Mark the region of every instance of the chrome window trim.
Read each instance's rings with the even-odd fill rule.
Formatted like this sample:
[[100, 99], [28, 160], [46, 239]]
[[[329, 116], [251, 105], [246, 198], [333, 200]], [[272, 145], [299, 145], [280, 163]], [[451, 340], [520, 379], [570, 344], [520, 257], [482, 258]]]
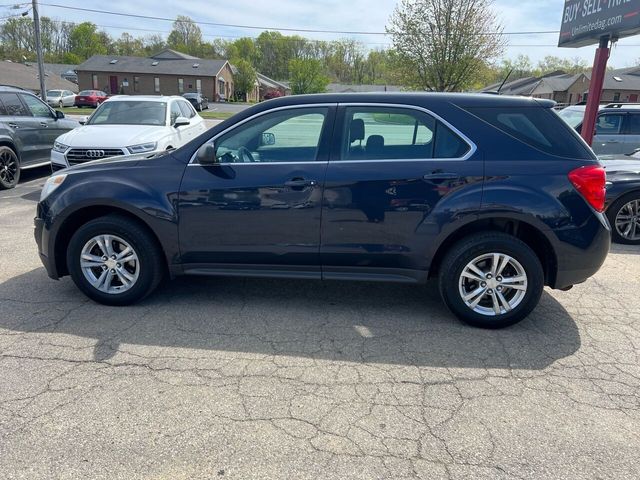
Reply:
[[[426, 108], [420, 106], [414, 105], [395, 103], [373, 102], [347, 102], [341, 103], [330, 102], [328, 103], [322, 103], [291, 105], [279, 107], [263, 111], [249, 117], [236, 124], [232, 125], [210, 139], [206, 143], [214, 141], [221, 136], [246, 123], [254, 119], [269, 113], [283, 110], [305, 108], [329, 107], [333, 106], [340, 107], [370, 107], [393, 108], [407, 109], [420, 111], [429, 115], [441, 122], [450, 129], [464, 141], [470, 148], [463, 157], [441, 158], [399, 159], [378, 159], [344, 160], [341, 159], [329, 160], [329, 163], [356, 163], [389, 162], [460, 161], [465, 161], [472, 157], [477, 151], [477, 145], [457, 128], [438, 114]], [[265, 165], [270, 164], [279, 165], [306, 164], [319, 163], [315, 160], [313, 161], [289, 162], [255, 162], [221, 163], [218, 165]], [[194, 161], [198, 150], [196, 150], [189, 161], [188, 166], [202, 166]], [[323, 164], [328, 162], [319, 162]]]
[[[201, 145], [198, 149], [207, 143], [214, 142], [220, 137], [252, 120], [273, 112], [285, 110], [307, 108], [313, 108], [326, 107], [328, 108], [339, 105], [335, 102], [324, 103], [304, 104], [282, 106], [259, 112], [241, 121], [230, 126]], [[281, 164], [319, 163], [315, 159], [314, 161], [296, 162], [266, 162], [262, 163], [258, 162], [253, 163], [245, 162], [241, 162], [235, 163], [231, 162], [219, 163], [219, 165], [254, 165]], [[196, 150], [189, 161], [188, 166], [202, 166], [194, 161], [198, 150]]]

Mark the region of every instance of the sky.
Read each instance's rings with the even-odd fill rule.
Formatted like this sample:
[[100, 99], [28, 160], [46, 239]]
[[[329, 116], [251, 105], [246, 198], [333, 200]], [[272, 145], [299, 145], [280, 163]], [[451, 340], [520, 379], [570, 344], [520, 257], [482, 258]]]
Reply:
[[[112, 0], [108, 2], [93, 0], [41, 0], [40, 15], [77, 22], [92, 21], [115, 37], [126, 31], [135, 36], [170, 32], [172, 22], [157, 20], [130, 18], [57, 8], [49, 4], [88, 8], [133, 14], [174, 18], [178, 15], [188, 15], [196, 21], [265, 27], [274, 30], [278, 28], [289, 28], [352, 31], [383, 32], [396, 4], [396, 0], [291, 0], [273, 0], [267, 1], [245, 0], [222, 1], [206, 0], [184, 0], [180, 2], [167, 0]], [[565, 0], [494, 0], [495, 8], [505, 32], [542, 31], [559, 30]], [[577, 49], [557, 48], [558, 33], [539, 35], [517, 35], [507, 36], [509, 45], [504, 56], [514, 58], [519, 54], [527, 54], [534, 63], [548, 55], [570, 58], [579, 57], [592, 63], [595, 46]], [[620, 68], [633, 65], [640, 57], [640, 36], [620, 40], [611, 53], [610, 65]], [[383, 35], [354, 35], [282, 31], [283, 34], [299, 34], [313, 39], [328, 40], [343, 38], [356, 38], [365, 44], [369, 50], [390, 45], [390, 37]], [[218, 37], [235, 38], [243, 36], [258, 36], [261, 30], [253, 29], [200, 25], [206, 41]], [[11, 12], [6, 8], [0, 8], [0, 17]], [[0, 0], [0, 5], [6, 5], [11, 0]]]

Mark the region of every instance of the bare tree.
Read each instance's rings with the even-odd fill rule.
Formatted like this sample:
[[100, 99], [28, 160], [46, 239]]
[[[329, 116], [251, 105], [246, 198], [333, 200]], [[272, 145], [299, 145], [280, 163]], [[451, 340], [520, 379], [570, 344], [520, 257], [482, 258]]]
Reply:
[[433, 91], [460, 91], [472, 84], [475, 77], [490, 60], [502, 54], [505, 46], [502, 34], [502, 27], [493, 10], [493, 0], [403, 0], [397, 5], [386, 31], [392, 35], [393, 43], [397, 53], [400, 78], [406, 86]]

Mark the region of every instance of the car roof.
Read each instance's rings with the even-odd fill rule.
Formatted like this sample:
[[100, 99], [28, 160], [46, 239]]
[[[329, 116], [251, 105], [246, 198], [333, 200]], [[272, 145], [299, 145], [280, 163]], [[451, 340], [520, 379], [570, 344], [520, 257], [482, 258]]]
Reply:
[[424, 103], [432, 104], [453, 105], [468, 107], [526, 107], [541, 106], [549, 108], [555, 105], [554, 101], [528, 97], [508, 96], [484, 93], [451, 93], [429, 92], [377, 92], [375, 93], [332, 93], [285, 96], [269, 100], [262, 103], [270, 108], [281, 106], [322, 103], [390, 103], [414, 105], [419, 106]]
[[4, 85], [0, 84], [0, 91], [21, 92], [32, 94], [34, 94], [35, 93], [31, 91], [23, 88], [11, 85]]

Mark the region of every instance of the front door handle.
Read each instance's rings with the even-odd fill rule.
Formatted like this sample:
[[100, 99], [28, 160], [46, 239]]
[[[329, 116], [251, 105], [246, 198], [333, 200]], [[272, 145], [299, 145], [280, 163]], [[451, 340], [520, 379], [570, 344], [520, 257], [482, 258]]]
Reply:
[[434, 171], [429, 174], [425, 174], [423, 177], [424, 180], [456, 180], [460, 178], [460, 175], [456, 173], [450, 172]]
[[300, 190], [306, 187], [313, 187], [318, 183], [314, 180], [309, 180], [302, 178], [294, 178], [286, 182], [283, 184], [287, 187]]
[[48, 126], [49, 125], [45, 122], [40, 122], [40, 126], [47, 128]]
[[9, 126], [10, 127], [14, 129], [18, 129], [20, 127], [16, 124], [14, 123], [10, 123], [8, 124]]

